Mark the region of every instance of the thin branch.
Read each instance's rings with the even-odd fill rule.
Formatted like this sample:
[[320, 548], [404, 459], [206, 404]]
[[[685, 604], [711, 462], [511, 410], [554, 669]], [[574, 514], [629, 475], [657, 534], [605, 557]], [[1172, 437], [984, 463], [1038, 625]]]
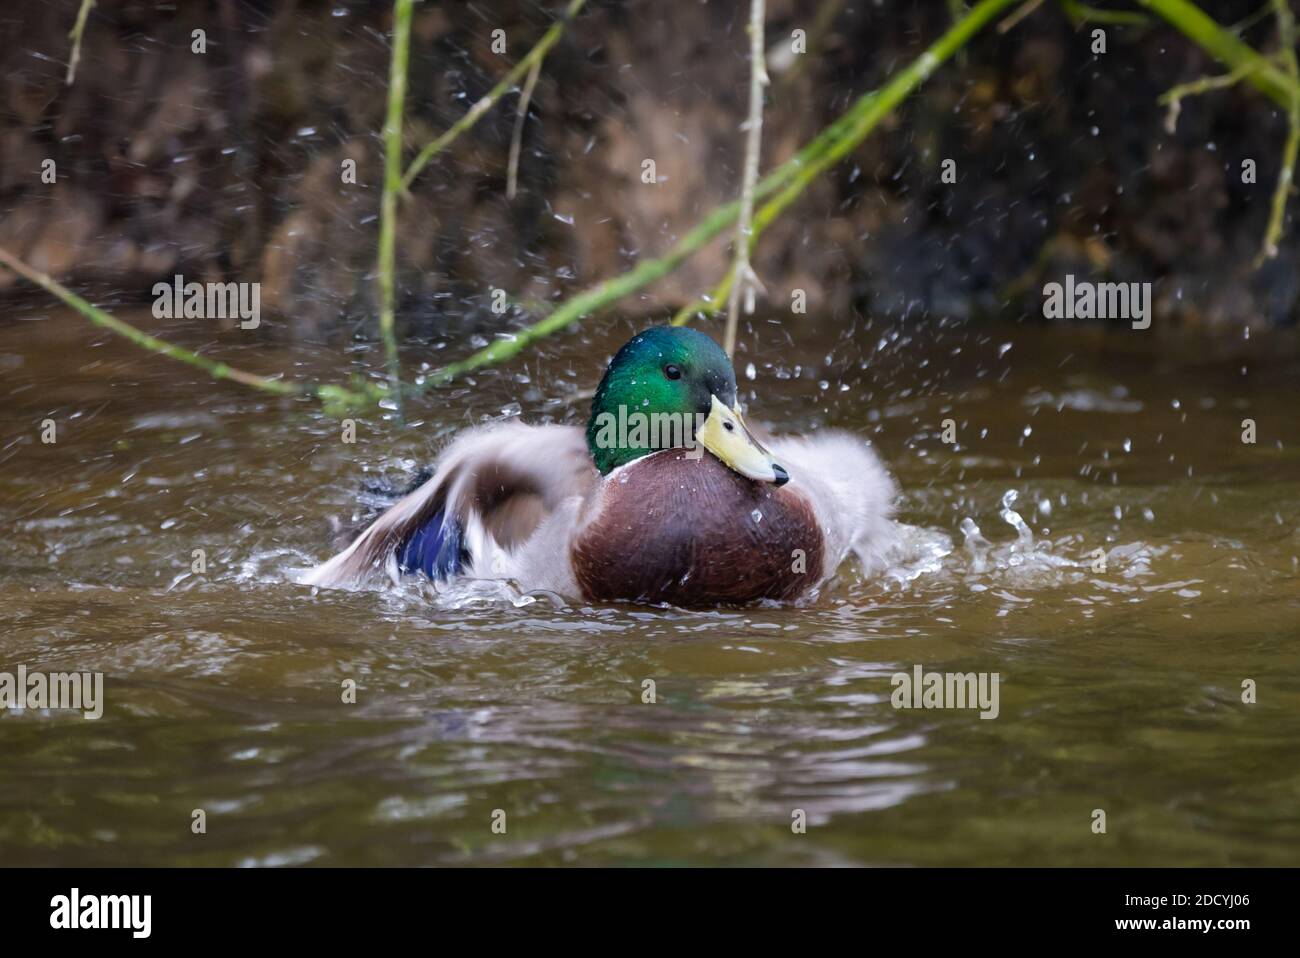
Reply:
[[[941, 65], [1015, 0], [981, 0], [921, 55], [879, 90], [862, 95], [843, 115], [819, 133], [809, 144], [758, 182], [753, 193], [756, 201], [787, 187], [773, 203], [766, 204], [755, 218], [751, 239], [786, 208], [814, 178], [843, 158]], [[510, 359], [531, 345], [667, 275], [734, 222], [740, 213], [738, 200], [716, 208], [660, 258], [644, 261], [626, 274], [601, 282], [569, 299], [542, 320], [428, 376], [421, 388], [442, 384], [471, 371]]]
[[531, 67], [520, 97], [510, 148], [507, 178], [507, 199], [513, 200], [517, 192], [517, 175], [524, 128], [530, 101], [541, 70], [542, 58], [538, 57]]
[[288, 381], [260, 376], [205, 357], [177, 345], [152, 336], [98, 308], [73, 292], [48, 275], [28, 265], [0, 246], [0, 263], [20, 276], [41, 287], [93, 323], [114, 333], [149, 351], [184, 363], [200, 370], [216, 380], [229, 380], [273, 395], [314, 397], [332, 404], [354, 407], [367, 405], [379, 395], [372, 390], [368, 392], [355, 392], [339, 386]]
[[1276, 257], [1280, 239], [1283, 233], [1286, 207], [1292, 185], [1297, 156], [1300, 151], [1300, 67], [1297, 63], [1295, 19], [1287, 0], [1274, 0], [1282, 58], [1285, 71], [1292, 84], [1291, 96], [1287, 111], [1288, 123], [1288, 134], [1283, 152], [1282, 165], [1273, 197], [1270, 216], [1261, 251], [1255, 262], [1258, 267], [1264, 260]]
[[1272, 0], [1266, 0], [1255, 12], [1228, 27], [1229, 31], [1239, 36], [1249, 29], [1269, 16], [1274, 11]]
[[1213, 56], [1233, 69], [1225, 76], [1194, 81], [1168, 91], [1160, 100], [1171, 105], [1167, 128], [1176, 122], [1179, 99], [1190, 93], [1225, 87], [1241, 80], [1249, 82], [1284, 107], [1288, 118], [1288, 136], [1283, 150], [1282, 167], [1273, 197], [1269, 220], [1261, 252], [1254, 262], [1256, 266], [1276, 255], [1284, 224], [1286, 206], [1300, 149], [1300, 70], [1297, 66], [1295, 20], [1287, 0], [1273, 0], [1280, 38], [1279, 68], [1272, 58], [1262, 55], [1211, 19], [1187, 0], [1137, 0], [1143, 5], [1158, 13]]
[[478, 121], [536, 62], [540, 62], [562, 34], [566, 25], [583, 7], [587, 0], [571, 0], [563, 16], [552, 25], [528, 54], [515, 65], [498, 84], [472, 106], [468, 112], [445, 132], [423, 148], [407, 169], [402, 179], [402, 190], [408, 190], [415, 178], [428, 162], [448, 147], [460, 134], [473, 127]]
[[1062, 7], [1071, 21], [1076, 27], [1084, 23], [1097, 23], [1121, 26], [1149, 26], [1152, 21], [1147, 15], [1133, 11], [1113, 10], [1099, 8], [1081, 3], [1076, 0], [1061, 0]]
[[507, 339], [498, 340], [464, 360], [450, 364], [430, 375], [425, 381], [424, 386], [443, 384], [468, 372], [504, 361], [518, 354], [533, 343], [558, 331], [610, 304], [666, 276], [734, 221], [738, 211], [738, 202], [732, 202], [715, 210], [660, 258], [643, 261], [631, 271], [604, 281], [564, 302], [544, 318]]
[[1233, 86], [1249, 74], [1258, 68], [1258, 61], [1247, 60], [1228, 74], [1209, 76], [1175, 86], [1159, 97], [1157, 103], [1169, 106], [1165, 124], [1167, 132], [1172, 135], [1176, 132], [1177, 123], [1181, 110], [1181, 102], [1183, 98]]
[[997, 33], [1004, 34], [1009, 32], [1024, 19], [1037, 10], [1042, 4], [1044, 0], [1027, 0], [1021, 7], [1003, 20], [997, 26]]
[[1164, 18], [1206, 51], [1228, 67], [1235, 70], [1250, 61], [1256, 66], [1243, 78], [1285, 108], [1289, 108], [1297, 84], [1271, 62], [1220, 25], [1187, 0], [1136, 0], [1140, 4]]
[[[959, 27], [964, 28], [977, 13], [983, 17], [972, 33], [998, 12], [996, 8], [987, 10], [980, 4], [939, 41], [882, 89], [865, 95], [849, 111], [805, 149], [802, 163], [790, 170], [780, 192], [760, 208], [751, 227], [750, 246], [754, 245], [765, 229], [781, 215], [803, 192], [811, 182], [845, 156], [916, 87], [941, 63], [964, 45], [969, 35], [954, 47], [945, 43]], [[719, 312], [721, 303], [734, 289], [736, 274], [733, 266], [711, 294], [685, 306], [674, 315], [672, 325], [683, 325], [695, 314], [703, 316]], [[764, 185], [791, 166], [789, 161], [764, 180]], [[843, 124], [845, 129], [831, 133]]]
[[74, 26], [69, 34], [72, 44], [71, 52], [66, 77], [66, 85], [71, 86], [74, 82], [76, 71], [80, 58], [82, 42], [84, 31], [91, 8], [95, 5], [95, 0], [82, 0]]
[[745, 311], [748, 316], [754, 312], [756, 291], [760, 284], [750, 262], [750, 239], [754, 200], [754, 188], [757, 181], [761, 149], [761, 137], [763, 117], [763, 88], [769, 83], [764, 62], [764, 34], [765, 0], [751, 0], [750, 38], [751, 42], [751, 78], [742, 188], [735, 243], [733, 274], [739, 279], [731, 287], [723, 348], [729, 357], [734, 355], [741, 295], [745, 296]]
[[[713, 291], [681, 307], [674, 315], [670, 325], [677, 326], [686, 325], [695, 315], [703, 318], [721, 311], [721, 304], [728, 301], [735, 277], [734, 262]], [[754, 232], [753, 236], [756, 240], [758, 234]]]
[[398, 406], [399, 419], [401, 415], [400, 363], [395, 331], [395, 264], [397, 196], [402, 187], [402, 134], [404, 101], [406, 92], [413, 0], [396, 0], [394, 5], [393, 42], [390, 70], [386, 119], [384, 128], [385, 172], [382, 195], [378, 260], [378, 277], [380, 296], [379, 326], [386, 355], [390, 389]]

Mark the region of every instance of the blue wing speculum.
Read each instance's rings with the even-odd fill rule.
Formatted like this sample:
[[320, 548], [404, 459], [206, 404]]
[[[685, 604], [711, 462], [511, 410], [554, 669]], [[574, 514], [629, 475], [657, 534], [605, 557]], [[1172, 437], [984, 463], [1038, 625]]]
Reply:
[[407, 574], [421, 573], [436, 581], [443, 580], [463, 572], [471, 559], [465, 546], [462, 525], [454, 519], [449, 519], [441, 510], [426, 522], [416, 529], [397, 551], [399, 570]]

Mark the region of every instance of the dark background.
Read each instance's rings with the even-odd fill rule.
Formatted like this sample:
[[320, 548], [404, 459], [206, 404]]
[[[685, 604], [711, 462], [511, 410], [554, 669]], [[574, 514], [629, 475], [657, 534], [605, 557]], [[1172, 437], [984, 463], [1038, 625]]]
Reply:
[[[848, 310], [917, 323], [933, 317], [1041, 317], [1041, 284], [1064, 275], [1155, 283], [1156, 317], [1162, 327], [1287, 326], [1297, 317], [1296, 239], [1289, 229], [1278, 258], [1255, 270], [1286, 131], [1284, 111], [1247, 84], [1186, 100], [1172, 136], [1156, 97], [1175, 84], [1224, 69], [1158, 18], [1143, 26], [1106, 26], [1108, 53], [1091, 54], [1091, 25], [1076, 27], [1056, 0], [1050, 0], [1006, 33], [987, 28], [762, 237], [756, 262], [773, 306], [785, 309], [795, 286], [808, 291], [808, 322], [834, 322]], [[149, 302], [151, 283], [182, 271], [187, 279], [259, 281], [273, 331], [311, 338], [373, 333], [375, 262], [391, 3], [348, 0], [329, 2], [102, 0], [91, 12], [75, 85], [63, 84], [77, 0], [6, 4], [0, 16], [0, 246], [111, 305]], [[399, 213], [399, 322], [407, 334], [444, 334], [527, 322], [523, 308], [500, 320], [487, 309], [488, 288], [503, 287], [521, 302], [555, 301], [663, 251], [716, 205], [736, 196], [748, 73], [746, 2], [592, 0], [547, 57], [525, 127], [518, 197], [505, 199], [506, 166], [517, 101], [511, 94], [422, 173]], [[796, 26], [810, 31], [809, 52], [784, 71], [774, 61], [764, 131], [763, 170], [785, 159], [862, 93], [878, 86], [922, 52], [952, 21], [947, 1], [769, 0], [768, 49], [785, 46]], [[485, 0], [417, 4], [406, 109], [409, 155], [453, 123], [532, 47], [563, 4]], [[622, 309], [655, 317], [711, 289], [727, 265], [725, 237]], [[1253, 17], [1262, 2], [1202, 2], [1201, 7], [1224, 26]], [[1241, 35], [1263, 53], [1276, 49], [1275, 23], [1266, 8]], [[641, 160], [655, 158], [662, 184], [640, 183]], [[358, 185], [339, 182], [344, 158], [358, 161]], [[958, 183], [940, 183], [942, 159], [958, 161]], [[57, 186], [39, 182], [45, 157], [58, 164]], [[1257, 184], [1241, 184], [1241, 160], [1258, 162]], [[189, 50], [194, 28], [208, 32], [207, 54]], [[496, 28], [508, 33], [504, 57], [489, 49]], [[0, 297], [18, 280], [0, 271]], [[812, 28], [820, 14], [831, 24], [820, 36]]]

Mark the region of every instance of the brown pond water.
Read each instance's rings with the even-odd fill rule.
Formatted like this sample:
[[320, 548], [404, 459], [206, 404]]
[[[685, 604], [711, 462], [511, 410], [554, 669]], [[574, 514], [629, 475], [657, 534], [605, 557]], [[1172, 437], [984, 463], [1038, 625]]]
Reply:
[[[102, 670], [107, 704], [98, 722], [68, 712], [0, 711], [0, 864], [1087, 864], [1300, 864], [1300, 353], [1289, 335], [1192, 344], [1151, 331], [921, 326], [905, 336], [861, 322], [833, 330], [760, 322], [737, 362], [751, 417], [788, 430], [852, 427], [875, 442], [906, 490], [900, 516], [911, 528], [888, 576], [863, 582], [852, 568], [810, 605], [696, 613], [633, 606], [567, 607], [487, 583], [446, 590], [318, 594], [294, 582], [293, 572], [327, 555], [327, 519], [350, 514], [364, 479], [403, 479], [455, 430], [501, 414], [578, 422], [586, 410], [565, 397], [595, 383], [604, 360], [634, 327], [608, 319], [410, 409], [405, 431], [380, 414], [359, 420], [355, 445], [312, 404], [276, 401], [144, 353], [59, 310], [11, 307], [0, 328], [0, 669]], [[251, 369], [340, 379], [353, 364], [380, 365], [373, 351], [294, 346], [194, 323], [161, 331]], [[890, 676], [921, 663], [927, 670], [999, 673], [1000, 714], [892, 708]], [[408, 347], [407, 362], [436, 364], [466, 347]], [[1033, 544], [1000, 515], [1009, 490]], [[959, 424], [958, 447], [940, 441], [944, 417]], [[191, 575], [192, 549], [206, 549], [208, 573]], [[58, 422], [57, 443], [40, 442], [44, 418]], [[1257, 421], [1258, 442], [1242, 443], [1242, 419]], [[964, 543], [968, 517], [990, 545]], [[642, 680], [656, 681], [657, 703], [641, 703]], [[341, 702], [344, 679], [357, 681], [357, 704]], [[206, 811], [207, 834], [191, 833], [191, 813]], [[1092, 811], [1106, 810], [1107, 834], [1093, 834]], [[807, 834], [792, 833], [793, 810], [807, 813]], [[1257, 683], [1257, 704], [1242, 704], [1245, 679]], [[492, 833], [493, 810], [506, 811], [506, 834]], [[1107, 549], [1105, 573], [1090, 567], [1095, 548]]]

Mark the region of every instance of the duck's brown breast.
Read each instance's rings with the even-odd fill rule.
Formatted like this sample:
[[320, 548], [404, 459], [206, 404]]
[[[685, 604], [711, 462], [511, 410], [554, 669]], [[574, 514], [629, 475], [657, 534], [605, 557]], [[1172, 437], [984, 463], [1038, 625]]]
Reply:
[[743, 478], [709, 454], [690, 460], [682, 449], [657, 453], [629, 465], [605, 482], [598, 513], [574, 541], [571, 558], [576, 578], [586, 598], [595, 601], [619, 599], [668, 603], [689, 607], [752, 602], [761, 598], [792, 599], [807, 590], [822, 577], [823, 539], [810, 504], [795, 484], [780, 487]]

